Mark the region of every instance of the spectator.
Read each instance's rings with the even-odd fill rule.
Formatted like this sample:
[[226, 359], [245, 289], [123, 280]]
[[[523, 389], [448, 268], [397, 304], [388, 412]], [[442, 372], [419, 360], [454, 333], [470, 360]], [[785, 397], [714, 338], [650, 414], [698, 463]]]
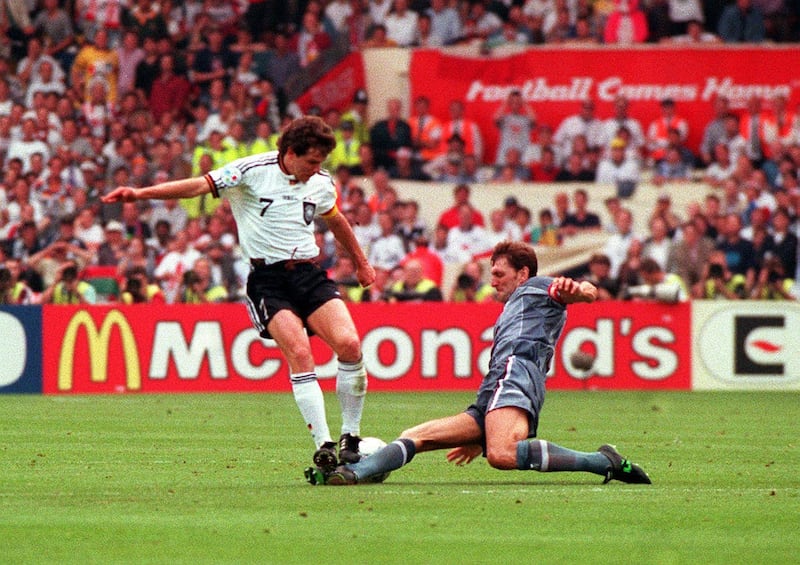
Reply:
[[715, 250], [711, 254], [704, 268], [701, 279], [692, 288], [692, 297], [698, 299], [718, 299], [737, 300], [746, 298], [748, 293], [746, 278], [743, 274], [731, 272], [727, 265], [725, 252], [721, 250]]
[[772, 235], [775, 246], [774, 251], [776, 257], [780, 260], [786, 274], [792, 278], [797, 269], [798, 243], [798, 237], [790, 229], [790, 224], [791, 220], [789, 212], [786, 207], [778, 207], [775, 211], [772, 217]]
[[236, 65], [236, 55], [225, 45], [223, 32], [218, 26], [213, 26], [208, 33], [208, 44], [197, 52], [194, 56], [189, 79], [193, 86], [198, 89], [200, 97], [208, 97], [212, 83], [216, 80], [222, 80], [224, 86], [228, 79], [229, 73], [232, 73]]
[[401, 279], [390, 286], [387, 292], [387, 297], [389, 302], [441, 302], [443, 298], [441, 290], [433, 280], [424, 277], [422, 264], [417, 259], [410, 259], [402, 268], [402, 272]]
[[277, 91], [282, 93], [287, 82], [292, 75], [300, 66], [300, 59], [296, 50], [292, 48], [291, 36], [285, 32], [281, 32], [274, 35], [274, 47], [266, 64], [265, 74], [271, 81]]
[[465, 39], [486, 41], [492, 35], [501, 31], [503, 23], [503, 19], [493, 12], [487, 9], [487, 0], [476, 0], [469, 3], [469, 15], [463, 25], [462, 34]]
[[548, 146], [542, 148], [541, 159], [531, 164], [530, 169], [530, 180], [534, 182], [554, 182], [558, 176], [561, 170], [557, 164], [555, 153], [552, 147]]
[[402, 118], [402, 103], [399, 98], [392, 98], [387, 101], [387, 117], [375, 123], [370, 130], [370, 144], [374, 152], [375, 162], [378, 167], [382, 167], [388, 170], [395, 164], [396, 151], [401, 147], [413, 147], [413, 142], [411, 129], [407, 121]]
[[192, 86], [186, 78], [175, 73], [175, 65], [174, 58], [170, 54], [161, 57], [159, 61], [160, 73], [152, 84], [149, 97], [149, 108], [155, 121], [160, 123], [166, 114], [170, 119], [180, 121], [188, 112], [188, 105]]
[[560, 224], [559, 229], [560, 234], [568, 237], [588, 231], [599, 231], [602, 227], [599, 216], [595, 213], [588, 210], [589, 193], [584, 189], [580, 188], [573, 193], [573, 211], [569, 212]]
[[669, 251], [666, 266], [667, 272], [676, 273], [691, 289], [702, 277], [704, 268], [714, 248], [714, 241], [700, 233], [694, 222], [685, 222], [681, 227], [681, 238], [672, 242]]
[[[74, 57], [72, 50], [75, 35], [70, 16], [64, 9], [60, 8], [58, 0], [43, 0], [43, 8], [36, 16], [33, 22], [33, 28], [41, 36], [45, 46], [45, 55], [57, 60], [63, 73], [70, 73]], [[88, 21], [84, 19], [80, 21]]]
[[477, 261], [470, 261], [464, 267], [451, 288], [447, 299], [449, 302], [462, 303], [483, 303], [492, 301], [495, 295], [494, 289], [484, 278], [484, 269], [482, 264]]
[[639, 0], [619, 0], [614, 10], [609, 16], [605, 23], [603, 36], [605, 44], [621, 44], [626, 45], [636, 43], [642, 43], [646, 41], [649, 33], [647, 19], [644, 13], [639, 6]]
[[453, 196], [454, 204], [440, 214], [437, 224], [444, 226], [449, 230], [459, 224], [460, 208], [462, 204], [468, 204], [472, 211], [472, 224], [479, 226], [484, 226], [484, 219], [482, 214], [475, 206], [470, 203], [470, 198], [471, 190], [468, 184], [457, 184], [453, 190]]
[[384, 24], [388, 14], [392, 8], [393, 4], [392, 0], [368, 0], [368, 11], [370, 18], [375, 25], [376, 26]]
[[[707, 165], [711, 163], [714, 153], [714, 148], [720, 143], [726, 141], [727, 136], [725, 122], [730, 111], [730, 103], [726, 97], [717, 95], [714, 99], [713, 103], [714, 113], [714, 117], [705, 127], [703, 131], [703, 139], [700, 143], [700, 159]], [[732, 154], [730, 159], [735, 161]]]
[[431, 0], [430, 6], [425, 13], [429, 16], [431, 24], [431, 34], [437, 38], [441, 45], [450, 45], [460, 40], [462, 33], [462, 24], [457, 12], [453, 7], [449, 6], [446, 0]]
[[623, 95], [617, 95], [614, 100], [614, 116], [608, 119], [603, 122], [603, 150], [609, 149], [612, 142], [620, 137], [620, 130], [626, 130], [630, 136], [627, 146], [630, 156], [636, 158], [640, 157], [643, 148], [645, 143], [642, 126], [638, 120], [629, 114], [629, 100]]
[[22, 264], [18, 259], [10, 258], [6, 258], [0, 267], [0, 305], [27, 305], [35, 303], [37, 298], [32, 290], [20, 277], [22, 273]]
[[[448, 108], [450, 119], [442, 123], [442, 133], [440, 139], [440, 144], [439, 155], [446, 154], [449, 150], [449, 144], [453, 136], [457, 136], [463, 143], [463, 151], [465, 155], [474, 155], [479, 163], [482, 162], [483, 152], [483, 141], [480, 128], [475, 121], [465, 117], [465, 112], [464, 103], [460, 100], [455, 99], [450, 101]], [[440, 2], [443, 0], [436, 0], [434, 1]]]
[[55, 283], [47, 288], [43, 293], [41, 297], [41, 303], [46, 304], [68, 305], [91, 304], [95, 304], [97, 300], [96, 292], [92, 285], [85, 281], [79, 279], [79, 268], [73, 263], [69, 262], [64, 264], [59, 268]]
[[594, 181], [596, 173], [590, 169], [584, 166], [584, 162], [582, 156], [577, 153], [570, 153], [568, 156], [564, 165], [559, 171], [553, 182], [587, 182]]
[[387, 33], [387, 27], [383, 24], [375, 24], [372, 28], [367, 38], [360, 46], [361, 49], [397, 47], [398, 46], [397, 42], [393, 39], [388, 38]]
[[431, 178], [420, 165], [418, 161], [413, 158], [413, 151], [409, 148], [402, 147], [397, 150], [396, 157], [396, 165], [390, 169], [389, 174], [391, 178], [396, 179], [420, 181], [429, 181]]
[[495, 162], [495, 166], [505, 164], [505, 159], [508, 149], [516, 148], [522, 155], [530, 143], [532, 132], [536, 122], [536, 114], [532, 107], [523, 100], [521, 90], [512, 90], [503, 104], [499, 107], [494, 116], [494, 123], [499, 131], [499, 139]]
[[775, 257], [770, 257], [765, 260], [763, 265], [760, 269], [755, 285], [751, 292], [750, 297], [755, 299], [768, 300], [797, 300], [797, 296], [793, 292], [795, 281], [790, 277], [786, 275], [785, 269], [779, 258]]
[[643, 286], [638, 287], [628, 287], [625, 292], [624, 298], [635, 298], [655, 300], [668, 303], [682, 302], [688, 300], [689, 293], [684, 281], [676, 273], [666, 273], [661, 265], [651, 257], [642, 258], [638, 273], [640, 281]]
[[342, 115], [342, 121], [348, 121], [352, 122], [354, 126], [355, 138], [361, 144], [369, 143], [369, 129], [367, 121], [368, 117], [368, 106], [369, 100], [365, 90], [360, 89], [355, 92], [351, 105]]
[[360, 147], [361, 143], [355, 137], [355, 127], [353, 122], [349, 120], [340, 121], [340, 126], [339, 130], [340, 136], [335, 147], [329, 156], [329, 168], [334, 170], [341, 166], [347, 167], [350, 171], [355, 170], [360, 166]]
[[721, 15], [718, 24], [717, 31], [721, 40], [726, 43], [759, 43], [764, 41], [766, 33], [763, 13], [760, 8], [754, 6], [752, 0], [736, 0], [734, 4], [726, 6]]
[[626, 156], [626, 150], [627, 146], [624, 140], [617, 138], [611, 142], [610, 156], [604, 159], [599, 163], [596, 174], [595, 181], [601, 183], [613, 184], [618, 185], [625, 182], [635, 185], [640, 181], [640, 172], [638, 164], [634, 161]]
[[205, 257], [201, 257], [196, 260], [192, 269], [184, 273], [183, 278], [183, 291], [181, 295], [180, 302], [188, 304], [218, 303], [227, 301], [228, 297], [228, 292], [225, 287], [212, 281], [211, 274], [211, 265], [209, 260]]
[[413, 106], [413, 112], [408, 121], [411, 131], [415, 153], [415, 157], [424, 163], [431, 161], [439, 152], [442, 129], [439, 119], [434, 116], [430, 113], [430, 100], [424, 96], [420, 96], [415, 99]]
[[483, 254], [491, 249], [490, 241], [483, 227], [473, 223], [474, 211], [470, 203], [466, 202], [459, 205], [457, 210], [458, 224], [449, 229], [447, 236], [447, 244], [448, 254], [452, 257], [457, 257], [458, 262], [464, 263], [471, 260], [476, 256]]
[[119, 70], [119, 61], [117, 52], [109, 46], [108, 32], [104, 29], [99, 29], [93, 40], [80, 49], [71, 68], [71, 83], [73, 87], [83, 92], [83, 99], [88, 102], [93, 101], [92, 90], [93, 86], [99, 84], [105, 85], [106, 91], [106, 99], [109, 104], [115, 103], [117, 99], [117, 85]]
[[406, 253], [402, 238], [396, 233], [396, 222], [389, 211], [383, 211], [378, 214], [378, 224], [381, 231], [380, 236], [373, 241], [369, 247], [368, 258], [370, 264], [375, 266], [375, 268], [390, 271], [396, 267], [404, 257]]
[[414, 200], [398, 201], [394, 207], [394, 214], [396, 221], [396, 232], [400, 235], [403, 240], [404, 246], [407, 252], [412, 249], [417, 238], [425, 233], [427, 229], [424, 221], [419, 216], [419, 204]]
[[662, 114], [650, 124], [647, 130], [646, 143], [649, 156], [656, 163], [666, 158], [667, 149], [671, 143], [669, 133], [671, 129], [677, 130], [680, 136], [680, 140], [683, 141], [688, 137], [688, 122], [682, 117], [675, 113], [675, 103], [673, 99], [666, 98], [661, 101], [660, 106]]
[[718, 36], [704, 29], [703, 22], [699, 20], [689, 20], [686, 24], [686, 29], [685, 33], [676, 35], [668, 39], [673, 43], [681, 45], [700, 44], [707, 44], [718, 43], [721, 41]]
[[[149, 37], [157, 40], [168, 35], [167, 25], [165, 20], [161, 13], [160, 5], [152, 0], [135, 0], [132, 6], [126, 7], [122, 10], [121, 22], [124, 28], [135, 32], [140, 38]], [[207, 13], [211, 13], [213, 6], [213, 1], [206, 6]]]
[[608, 256], [601, 253], [595, 253], [590, 258], [588, 262], [589, 273], [581, 280], [586, 280], [595, 285], [598, 290], [598, 300], [613, 300], [617, 298], [620, 290], [618, 280], [610, 275], [611, 264]]
[[149, 279], [146, 269], [140, 266], [133, 266], [125, 272], [125, 284], [122, 292], [120, 296], [120, 301], [124, 304], [155, 303], [160, 304], [164, 304], [164, 296], [160, 287]]
[[[30, 85], [41, 78], [41, 65], [45, 62], [49, 63], [53, 79], [57, 82], [63, 83], [66, 75], [59, 62], [53, 57], [45, 52], [42, 38], [35, 35], [30, 38], [27, 44], [27, 49], [26, 56], [17, 63], [16, 71], [18, 79], [30, 89]], [[26, 102], [26, 106], [30, 107], [30, 103]]]
[[665, 158], [656, 163], [653, 179], [653, 183], [657, 185], [672, 182], [686, 182], [692, 180], [692, 171], [689, 165], [682, 158], [680, 151], [677, 147], [670, 146], [666, 149]]
[[486, 231], [490, 243], [492, 247], [502, 241], [510, 240], [511, 241], [518, 241], [522, 239], [522, 235], [520, 230], [516, 223], [507, 218], [503, 209], [498, 208], [491, 211], [489, 224]]
[[579, 112], [565, 118], [559, 125], [552, 140], [560, 149], [561, 154], [565, 156], [573, 154], [573, 143], [576, 137], [583, 136], [589, 147], [599, 147], [605, 143], [604, 125], [595, 115], [595, 102], [590, 99], [582, 100]]
[[438, 286], [441, 287], [444, 269], [444, 265], [441, 257], [430, 249], [430, 239], [427, 233], [423, 232], [417, 234], [413, 242], [412, 250], [407, 253], [400, 262], [401, 267], [411, 260], [419, 261], [422, 266], [423, 273], [423, 277], [430, 279]]
[[735, 274], [742, 274], [745, 278], [747, 290], [752, 289], [755, 280], [756, 261], [752, 242], [741, 237], [742, 223], [741, 218], [734, 214], [728, 214], [721, 225], [721, 232], [716, 248], [725, 253], [727, 267]]
[[530, 230], [530, 238], [525, 240], [535, 245], [552, 246], [556, 246], [561, 244], [561, 240], [559, 236], [559, 231], [554, 220], [552, 211], [546, 208], [539, 210], [538, 219], [538, 225], [534, 227]]
[[388, 39], [393, 41], [401, 47], [407, 47], [412, 45], [417, 28], [418, 18], [418, 13], [410, 9], [408, 0], [394, 0], [392, 10], [387, 14], [383, 23], [385, 25]]
[[25, 118], [22, 122], [20, 137], [12, 138], [8, 146], [5, 158], [6, 166], [14, 159], [20, 159], [22, 166], [22, 173], [27, 173], [30, 169], [32, 156], [37, 153], [41, 154], [45, 159], [50, 158], [51, 150], [48, 144], [36, 137], [36, 121], [33, 116]]
[[390, 211], [394, 203], [397, 199], [397, 191], [390, 183], [390, 178], [387, 171], [383, 169], [379, 169], [372, 175], [373, 194], [368, 198], [368, 203], [371, 209], [375, 213], [385, 211]]
[[616, 230], [609, 238], [604, 247], [604, 253], [608, 256], [611, 263], [611, 277], [619, 277], [620, 268], [626, 257], [627, 253], [632, 241], [639, 239], [633, 230], [633, 216], [631, 211], [626, 208], [620, 208], [616, 213], [614, 217], [614, 222]]

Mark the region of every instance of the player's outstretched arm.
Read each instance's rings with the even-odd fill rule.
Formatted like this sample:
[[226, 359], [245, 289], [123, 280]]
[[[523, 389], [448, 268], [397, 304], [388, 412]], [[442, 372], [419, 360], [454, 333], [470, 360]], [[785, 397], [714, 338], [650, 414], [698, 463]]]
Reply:
[[116, 188], [100, 199], [105, 203], [122, 202], [128, 202], [151, 199], [166, 200], [180, 198], [189, 198], [210, 192], [212, 187], [204, 177], [194, 177], [192, 178], [184, 179], [162, 183], [148, 187], [136, 188], [124, 186]]
[[331, 230], [335, 238], [345, 249], [348, 254], [353, 258], [357, 270], [356, 275], [359, 282], [363, 287], [368, 287], [375, 281], [375, 272], [373, 267], [369, 263], [355, 236], [349, 223], [342, 213], [338, 213], [328, 216], [324, 216], [327, 224]]
[[597, 298], [597, 288], [591, 283], [587, 281], [583, 281], [579, 282], [567, 277], [556, 277], [551, 284], [550, 291], [551, 295], [561, 302], [567, 304], [583, 302], [593, 303]]

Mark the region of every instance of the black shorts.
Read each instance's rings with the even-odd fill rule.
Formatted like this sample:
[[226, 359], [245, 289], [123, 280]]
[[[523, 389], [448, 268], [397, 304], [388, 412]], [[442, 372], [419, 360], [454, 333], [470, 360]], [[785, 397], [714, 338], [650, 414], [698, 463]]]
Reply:
[[267, 329], [268, 322], [281, 310], [288, 309], [295, 313], [303, 322], [307, 329], [307, 319], [316, 310], [330, 300], [340, 298], [340, 294], [335, 283], [328, 278], [326, 272], [313, 263], [307, 262], [296, 263], [287, 268], [287, 261], [271, 265], [256, 267], [249, 275], [247, 284], [248, 312], [254, 325], [264, 339], [271, 337]]

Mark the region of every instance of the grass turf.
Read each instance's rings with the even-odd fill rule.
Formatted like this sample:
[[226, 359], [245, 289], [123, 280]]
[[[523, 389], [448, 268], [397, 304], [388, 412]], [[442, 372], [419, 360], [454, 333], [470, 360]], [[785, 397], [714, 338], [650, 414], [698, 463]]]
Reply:
[[[3, 562], [14, 563], [443, 563], [785, 563], [797, 561], [796, 527], [800, 522], [800, 459], [796, 428], [800, 415], [800, 397], [794, 393], [646, 393], [550, 392], [541, 418], [539, 436], [574, 449], [593, 450], [606, 441], [649, 471], [654, 485], [601, 484], [601, 476], [576, 473], [499, 472], [480, 460], [462, 468], [448, 465], [442, 452], [420, 454], [408, 467], [394, 472], [385, 484], [341, 488], [309, 486], [301, 476], [313, 450], [290, 395], [80, 396], [76, 397], [0, 396], [3, 432], [0, 441], [0, 539], [4, 539]], [[392, 440], [404, 427], [461, 410], [473, 397], [463, 393], [373, 394], [369, 396], [362, 433]], [[329, 420], [338, 429], [338, 408], [334, 396], [328, 396]]]

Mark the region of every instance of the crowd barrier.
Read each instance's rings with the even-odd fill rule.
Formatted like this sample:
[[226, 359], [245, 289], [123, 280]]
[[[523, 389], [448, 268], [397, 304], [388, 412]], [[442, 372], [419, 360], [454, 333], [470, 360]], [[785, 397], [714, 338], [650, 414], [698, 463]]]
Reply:
[[[238, 392], [290, 392], [287, 364], [273, 341], [260, 339], [242, 304], [221, 304], [199, 307], [190, 305], [156, 306], [30, 306], [0, 307], [0, 392], [48, 394]], [[546, 385], [553, 390], [800, 390], [800, 359], [795, 355], [800, 337], [800, 305], [758, 301], [697, 302], [677, 304], [630, 302], [605, 302], [570, 306], [567, 323], [554, 357]], [[361, 336], [371, 391], [476, 390], [488, 366], [493, 327], [502, 305], [426, 304], [362, 304], [349, 306]], [[323, 390], [333, 391], [337, 362], [325, 344], [313, 337], [313, 349]], [[571, 359], [577, 350], [592, 355], [595, 361], [589, 369], [574, 366]]]

